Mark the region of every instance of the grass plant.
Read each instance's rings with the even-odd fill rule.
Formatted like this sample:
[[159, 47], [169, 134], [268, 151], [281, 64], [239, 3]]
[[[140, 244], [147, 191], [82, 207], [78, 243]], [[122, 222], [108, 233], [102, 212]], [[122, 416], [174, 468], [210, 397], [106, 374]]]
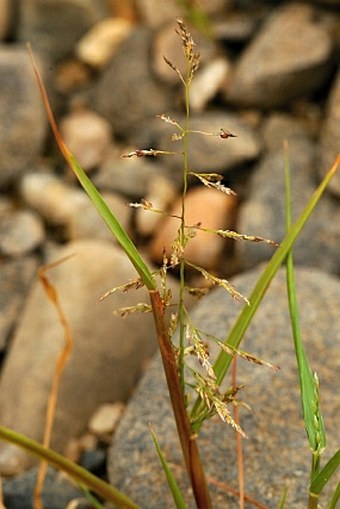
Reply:
[[[265, 268], [249, 298], [244, 297], [226, 280], [210, 274], [204, 268], [189, 264], [184, 255], [186, 246], [200, 226], [186, 225], [185, 201], [190, 178], [198, 179], [202, 184], [232, 195], [232, 190], [223, 186], [221, 176], [216, 174], [199, 173], [192, 171], [188, 157], [188, 147], [191, 134], [220, 136], [222, 142], [236, 136], [224, 128], [217, 132], [208, 133], [190, 130], [190, 87], [199, 65], [199, 55], [195, 50], [195, 44], [183, 21], [177, 19], [177, 33], [181, 40], [186, 60], [186, 72], [183, 76], [176, 65], [165, 58], [165, 62], [174, 70], [183, 86], [185, 106], [185, 118], [183, 126], [165, 114], [160, 115], [160, 119], [177, 129], [172, 139], [181, 145], [180, 153], [183, 161], [182, 203], [177, 236], [173, 244], [171, 257], [164, 256], [162, 267], [155, 274], [151, 271], [128, 235], [113, 214], [98, 191], [64, 143], [57, 126], [38, 70], [31, 54], [34, 69], [52, 129], [61, 152], [90, 199], [135, 268], [138, 276], [136, 280], [124, 286], [129, 289], [143, 285], [147, 288], [150, 302], [142, 310], [150, 309], [153, 314], [156, 332], [184, 461], [197, 508], [208, 509], [213, 507], [206, 477], [200, 458], [198, 444], [200, 428], [205, 420], [217, 413], [222, 420], [233, 426], [240, 435], [245, 434], [232, 410], [239, 389], [235, 383], [224, 392], [220, 387], [236, 355], [244, 356], [250, 361], [266, 363], [239, 349], [239, 345], [257, 310], [271, 281], [288, 255], [288, 280], [293, 330], [298, 331], [297, 303], [294, 299], [293, 263], [291, 249], [339, 165], [340, 155], [336, 160], [294, 224], [287, 220], [287, 234]], [[188, 290], [186, 283], [186, 271], [188, 266], [197, 271], [212, 283], [224, 287], [234, 299], [238, 300], [244, 305], [227, 338], [215, 338], [222, 349], [214, 364], [204, 343], [210, 339], [209, 333], [198, 330], [192, 322], [185, 304], [185, 294]], [[338, 452], [322, 470], [319, 465], [319, 455], [325, 443], [322, 420], [319, 410], [315, 379], [310, 377], [310, 373], [299, 337], [295, 335], [295, 341], [303, 402], [307, 399], [314, 400], [312, 406], [304, 407], [307, 431], [313, 451], [313, 463], [309, 499], [305, 508], [312, 509], [318, 507], [318, 496], [325, 484], [337, 469], [340, 461]], [[114, 488], [58, 454], [41, 445], [6, 428], [0, 426], [0, 437], [18, 445], [52, 465], [65, 471], [81, 486], [122, 508], [138, 508], [137, 504]], [[177, 508], [185, 509], [186, 504], [164, 455], [155, 433], [151, 431], [156, 448]], [[179, 271], [180, 288], [171, 324], [166, 320], [165, 311], [170, 302], [170, 296], [166, 288], [166, 273], [176, 267]], [[212, 234], [243, 241], [275, 243], [270, 240], [226, 230], [205, 230]], [[127, 157], [142, 157], [166, 155], [165, 151], [152, 149], [139, 149], [124, 155]], [[187, 353], [196, 355], [197, 370], [187, 366]], [[339, 494], [338, 487], [334, 492], [329, 503], [329, 509], [334, 508]], [[188, 391], [196, 391], [197, 397], [192, 406], [188, 405]], [[152, 203], [132, 204], [153, 211]], [[172, 337], [177, 327], [180, 341], [175, 343]], [[188, 368], [196, 383], [186, 381]], [[240, 508], [244, 507], [245, 494], [240, 497]], [[278, 507], [285, 507], [285, 493]], [[114, 287], [107, 295], [120, 289]], [[141, 307], [129, 310], [138, 312]]]

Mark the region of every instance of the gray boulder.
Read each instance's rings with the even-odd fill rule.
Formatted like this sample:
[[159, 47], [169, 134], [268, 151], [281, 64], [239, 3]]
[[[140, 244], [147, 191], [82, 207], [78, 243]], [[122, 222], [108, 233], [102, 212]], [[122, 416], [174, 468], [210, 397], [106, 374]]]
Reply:
[[313, 7], [304, 4], [294, 3], [280, 7], [274, 11], [261, 28], [258, 34], [247, 48], [236, 65], [234, 79], [226, 87], [226, 96], [227, 100], [242, 106], [256, 106], [262, 108], [271, 108], [283, 105], [294, 99], [311, 93], [319, 89], [326, 81], [332, 66], [333, 43], [325, 23], [322, 22], [322, 18]]
[[[274, 149], [265, 155], [251, 177], [248, 200], [241, 206], [236, 230], [251, 235], [259, 235], [279, 242], [285, 237], [285, 192], [284, 159], [283, 150], [278, 150]], [[340, 202], [325, 193], [296, 243], [294, 250], [296, 263], [303, 265], [319, 267], [329, 272], [338, 274], [340, 270], [339, 248], [338, 241], [340, 233]], [[302, 211], [315, 190], [318, 183], [316, 176], [316, 157], [314, 143], [305, 136], [296, 134], [289, 141], [289, 156], [291, 169], [292, 205], [292, 217], [294, 221]], [[243, 269], [252, 267], [270, 258], [274, 250], [264, 243], [238, 242], [235, 246], [237, 262]], [[289, 137], [289, 132], [283, 132], [280, 136]]]
[[0, 162], [0, 185], [6, 185], [22, 174], [23, 172], [41, 153], [46, 132], [47, 123], [37, 83], [34, 76], [26, 48], [20, 45], [14, 45], [10, 46], [0, 45], [0, 151], [1, 155]]
[[[302, 421], [295, 356], [288, 313], [285, 286], [285, 271], [281, 270], [274, 279], [245, 337], [242, 348], [280, 366], [281, 370], [277, 373], [267, 367], [250, 364], [243, 360], [238, 360], [237, 383], [244, 383], [245, 387], [237, 396], [251, 406], [251, 410], [240, 407], [241, 424], [249, 438], [243, 441], [246, 493], [271, 508], [276, 508], [285, 486], [288, 486], [287, 508], [302, 509], [306, 507], [311, 457]], [[187, 497], [189, 492], [170, 407], [159, 357], [157, 356], [141, 382], [114, 437], [109, 458], [109, 472], [111, 483], [124, 491], [144, 509], [172, 508], [174, 505], [150, 435], [148, 424], [152, 424], [161, 446]], [[316, 269], [298, 268], [296, 276], [303, 338], [313, 371], [317, 371], [320, 381], [320, 393], [328, 440], [328, 446], [322, 461], [323, 465], [336, 450], [340, 401], [337, 389], [340, 365], [338, 351], [340, 337], [339, 316], [340, 284], [338, 280]], [[214, 509], [239, 508], [239, 501], [227, 491], [226, 485], [238, 490], [234, 429], [215, 418], [204, 425], [199, 442], [211, 489]], [[217, 289], [201, 301], [192, 314], [192, 320], [196, 326], [220, 338], [225, 338], [240, 311], [240, 305], [221, 289]], [[257, 269], [234, 278], [233, 282], [244, 295], [249, 295], [261, 272]], [[246, 502], [247, 509], [253, 506]]]
[[[99, 404], [127, 399], [140, 373], [142, 361], [154, 352], [155, 343], [151, 325], [151, 315], [136, 314], [126, 319], [111, 315], [113, 311], [121, 307], [143, 302], [148, 298], [144, 290], [117, 293], [101, 302], [99, 298], [110, 288], [124, 284], [137, 276], [134, 269], [120, 249], [107, 242], [84, 240], [71, 243], [53, 255], [53, 260], [59, 259], [71, 253], [76, 255], [49, 272], [48, 276], [56, 287], [61, 305], [68, 320], [73, 336], [74, 346], [71, 358], [63, 374], [58, 399], [57, 411], [53, 434], [52, 446], [61, 452], [67, 444], [67, 440], [83, 432], [90, 417]], [[0, 423], [39, 441], [43, 435], [47, 401], [57, 357], [64, 345], [63, 331], [55, 310], [47, 298], [38, 280], [33, 286], [14, 336], [1, 373], [0, 390]], [[4, 472], [18, 471], [30, 462], [20, 451], [2, 443], [0, 451], [0, 467]]]

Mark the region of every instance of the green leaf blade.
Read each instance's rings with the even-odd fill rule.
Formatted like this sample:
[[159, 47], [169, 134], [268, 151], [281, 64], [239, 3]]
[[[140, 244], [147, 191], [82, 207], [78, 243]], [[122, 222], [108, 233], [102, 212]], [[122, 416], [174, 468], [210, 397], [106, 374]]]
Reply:
[[162, 465], [163, 470], [166, 476], [168, 484], [174, 499], [177, 509], [188, 509], [181, 491], [173, 474], [161, 449], [158, 441], [156, 436], [150, 425], [150, 431], [160, 460]]

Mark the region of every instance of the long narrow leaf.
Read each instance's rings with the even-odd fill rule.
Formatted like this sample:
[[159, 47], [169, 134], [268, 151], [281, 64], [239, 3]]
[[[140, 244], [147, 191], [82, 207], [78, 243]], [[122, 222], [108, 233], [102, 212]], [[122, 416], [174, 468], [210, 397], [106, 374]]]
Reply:
[[156, 287], [154, 279], [150, 271], [130, 238], [122, 226], [112, 212], [98, 191], [74, 157], [68, 149], [63, 140], [55, 121], [53, 113], [50, 106], [46, 90], [43, 83], [37, 66], [34, 60], [32, 52], [29, 46], [30, 57], [48, 117], [50, 125], [60, 149], [66, 161], [74, 173], [100, 215], [127, 255], [143, 282], [149, 290], [154, 290]]
[[150, 425], [150, 430], [157, 452], [162, 465], [163, 470], [166, 476], [168, 484], [173, 496], [177, 509], [187, 509], [187, 507], [184, 498], [176, 480], [160, 447], [159, 443], [155, 434], [153, 430]]
[[327, 509], [336, 509], [338, 502], [340, 499], [340, 482], [339, 482], [336, 487], [327, 507]]
[[[301, 336], [294, 270], [293, 249], [288, 252], [286, 264], [287, 275], [287, 284], [289, 308], [297, 363], [300, 387], [300, 391], [305, 427], [310, 447], [313, 452], [318, 454], [322, 452], [326, 445], [326, 437], [323, 420], [319, 405], [317, 378], [313, 376], [303, 345]], [[286, 228], [288, 233], [291, 227], [291, 195], [290, 172], [290, 166], [288, 156], [288, 148], [286, 144], [285, 149], [285, 170], [286, 192]]]
[[[259, 305], [262, 300], [271, 281], [280, 267], [310, 216], [321, 197], [329, 182], [336, 172], [340, 163], [340, 153], [335, 161], [314, 193], [308, 202], [305, 208], [290, 230], [264, 270], [257, 283], [249, 299], [250, 305], [245, 305], [225, 342], [237, 349], [253, 317]], [[219, 355], [214, 365], [214, 370], [219, 384], [222, 382], [228, 370], [232, 360], [231, 356], [222, 351]], [[193, 423], [202, 412], [203, 404], [199, 397], [195, 403], [191, 415], [191, 419]], [[202, 419], [193, 426], [196, 433], [201, 425]]]
[[277, 509], [283, 509], [285, 508], [286, 500], [288, 492], [288, 487], [286, 486], [283, 493], [278, 506]]
[[330, 459], [327, 463], [319, 472], [311, 484], [309, 490], [311, 494], [319, 495], [327, 483], [330, 479], [335, 473], [339, 467], [340, 463], [340, 448]]
[[84, 485], [89, 489], [109, 502], [115, 503], [119, 509], [140, 509], [138, 505], [136, 504], [128, 497], [109, 484], [89, 472], [85, 469], [52, 450], [44, 447], [37, 442], [29, 438], [3, 426], [0, 426], [0, 438], [16, 445], [24, 449], [29, 453], [41, 459], [46, 460], [51, 466], [62, 470], [72, 478], [77, 484]]

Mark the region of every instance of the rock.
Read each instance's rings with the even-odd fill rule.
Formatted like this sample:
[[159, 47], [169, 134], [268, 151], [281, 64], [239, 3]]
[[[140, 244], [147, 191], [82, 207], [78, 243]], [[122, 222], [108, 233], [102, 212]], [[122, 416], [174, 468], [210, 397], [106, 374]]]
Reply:
[[262, 124], [261, 133], [264, 145], [267, 151], [271, 153], [278, 152], [282, 153], [284, 140], [287, 140], [289, 144], [294, 144], [300, 140], [305, 141], [310, 137], [310, 134], [303, 123], [293, 116], [283, 113], [274, 112], [268, 115]]
[[[26, 48], [18, 45], [7, 46], [0, 44], [0, 123], [1, 127], [0, 142], [0, 186], [13, 182], [21, 173], [29, 167], [42, 151], [46, 130], [46, 120], [40, 95], [27, 53]], [[7, 127], [10, 119], [10, 129]]]
[[[190, 124], [190, 129], [214, 133], [219, 133], [221, 128], [226, 129], [235, 135], [235, 138], [221, 139], [219, 135], [213, 136], [194, 134], [190, 136], [188, 153], [190, 166], [195, 172], [212, 172], [225, 173], [236, 167], [253, 161], [259, 157], [261, 150], [261, 142], [260, 138], [252, 127], [238, 115], [218, 112], [207, 112], [202, 115], [193, 115]], [[156, 140], [156, 148], [181, 152], [182, 148], [180, 142], [174, 142], [170, 140], [171, 135], [176, 131], [175, 126], [163, 123], [157, 118], [152, 127]], [[165, 157], [163, 160], [172, 171], [174, 178], [179, 178], [182, 167], [182, 155], [177, 156]], [[183, 126], [184, 119], [180, 114], [166, 112]]]
[[[42, 500], [44, 509], [65, 509], [66, 505], [73, 500], [83, 498], [83, 492], [78, 488], [64, 475], [49, 468], [47, 474], [42, 495]], [[33, 509], [33, 498], [37, 475], [37, 469], [34, 468], [16, 478], [3, 480], [3, 485], [4, 503], [7, 509]]]
[[137, 9], [140, 14], [143, 24], [153, 29], [159, 28], [167, 22], [175, 20], [176, 17], [182, 14], [181, 10], [178, 5], [170, 2], [164, 2], [160, 3], [156, 0], [137, 0], [136, 5]]
[[93, 111], [84, 109], [76, 109], [61, 120], [60, 125], [60, 130], [66, 145], [71, 152], [85, 171], [88, 171], [101, 164], [109, 150], [112, 137], [112, 130], [108, 121]]
[[108, 15], [107, 4], [106, 0], [85, 0], [81, 2], [77, 0], [64, 0], [62, 3], [58, 0], [26, 0], [20, 3], [20, 13], [18, 25], [18, 39], [25, 43], [29, 41], [34, 49], [45, 55], [49, 60], [58, 61], [72, 53], [76, 42], [86, 31], [98, 21]]
[[266, 21], [256, 37], [241, 57], [236, 66], [234, 78], [226, 88], [226, 97], [228, 101], [244, 106], [256, 106], [262, 108], [271, 108], [281, 106], [298, 97], [308, 95], [320, 89], [329, 76], [332, 64], [333, 43], [325, 25], [312, 7], [304, 4], [293, 3], [289, 5], [285, 5], [275, 11]]
[[[119, 292], [99, 303], [99, 297], [110, 288], [123, 284], [136, 277], [135, 271], [126, 256], [117, 248], [106, 242], [85, 240], [69, 244], [55, 254], [53, 260], [60, 259], [70, 254], [74, 256], [49, 272], [48, 276], [55, 286], [73, 336], [74, 346], [72, 356], [63, 374], [58, 397], [57, 411], [51, 446], [61, 451], [69, 438], [79, 435], [84, 430], [91, 415], [100, 404], [126, 400], [140, 372], [142, 361], [154, 352], [155, 346], [154, 336], [150, 331], [152, 316], [136, 314], [125, 320], [112, 314], [113, 310], [147, 300], [145, 291], [132, 291], [127, 294]], [[0, 393], [1, 424], [12, 428], [40, 441], [43, 433], [47, 400], [56, 360], [64, 344], [63, 330], [54, 310], [38, 281], [32, 288], [14, 336], [2, 370]], [[24, 454], [13, 446], [1, 444], [0, 455], [0, 468], [6, 472], [17, 472], [31, 462]], [[16, 383], [20, 372], [20, 384]]]
[[234, 44], [246, 43], [253, 35], [259, 22], [258, 17], [254, 11], [247, 12], [246, 9], [242, 11], [228, 12], [225, 17], [221, 16], [213, 22], [213, 29], [215, 37], [219, 40]]
[[114, 402], [116, 403], [109, 404], [107, 403], [100, 406], [92, 416], [88, 424], [88, 428], [90, 432], [100, 437], [104, 435], [111, 434], [114, 430], [122, 416], [125, 408], [124, 404], [120, 402]]
[[[167, 211], [173, 202], [176, 196], [176, 189], [173, 183], [169, 179], [159, 175], [155, 175], [149, 183], [148, 193], [145, 197], [146, 201], [151, 203], [154, 209], [165, 212]], [[144, 236], [149, 236], [156, 231], [160, 223], [163, 218], [162, 214], [147, 211], [143, 209], [136, 209], [136, 227], [139, 233]]]
[[132, 27], [132, 23], [123, 18], [116, 18], [110, 17], [100, 21], [89, 30], [78, 42], [75, 49], [76, 54], [81, 61], [95, 68], [102, 68], [106, 66], [109, 61], [117, 52], [120, 45], [127, 37], [131, 33]]
[[[328, 103], [327, 114], [323, 126], [321, 127], [320, 140], [320, 153], [319, 172], [320, 178], [323, 178], [328, 169], [331, 167], [336, 157], [340, 152], [339, 148], [340, 146], [340, 72], [338, 72], [332, 88]], [[334, 176], [329, 185], [329, 190], [339, 198], [340, 198], [340, 174], [339, 170]]]
[[221, 56], [222, 57], [217, 57], [207, 64], [203, 69], [198, 71], [198, 73], [192, 83], [190, 91], [190, 104], [192, 111], [199, 112], [204, 110], [210, 100], [214, 98], [221, 88], [223, 83], [227, 80], [230, 70], [230, 64], [227, 59]]
[[[49, 224], [63, 226], [64, 228], [64, 235], [67, 240], [75, 240], [83, 238], [95, 238], [109, 241], [113, 241], [113, 236], [104, 222], [83, 190], [74, 187], [65, 183], [60, 179], [50, 174], [44, 173], [27, 174], [22, 180], [21, 185], [21, 194], [26, 203], [40, 213]], [[127, 229], [130, 222], [131, 211], [126, 206], [121, 197], [110, 192], [103, 192], [103, 197], [124, 228]]]
[[[73, 209], [68, 219], [65, 224], [65, 234], [67, 239], [71, 240], [86, 239], [99, 239], [111, 242], [115, 240], [111, 232], [98, 213], [89, 199], [84, 192], [76, 190], [73, 194], [72, 198], [74, 205]], [[101, 193], [103, 198], [124, 229], [128, 230], [130, 226], [131, 211], [120, 195], [108, 192]]]
[[35, 210], [47, 221], [51, 224], [57, 225], [61, 225], [66, 223], [71, 214], [73, 207], [72, 200], [69, 198], [73, 191], [77, 191], [68, 186], [60, 179], [54, 175], [43, 170], [42, 172], [28, 173], [23, 177], [20, 183], [20, 192], [21, 196], [26, 203]]
[[0, 41], [5, 39], [8, 34], [10, 30], [10, 25], [11, 17], [13, 9], [10, 4], [10, 0], [0, 0]]
[[[238, 359], [237, 382], [247, 384], [237, 397], [251, 405], [251, 410], [240, 406], [241, 424], [249, 438], [243, 441], [245, 492], [269, 507], [277, 507], [285, 486], [288, 486], [287, 507], [302, 509], [306, 507], [307, 489], [309, 483], [311, 454], [308, 445], [301, 416], [297, 371], [287, 307], [285, 271], [281, 270], [274, 279], [246, 335], [242, 348], [280, 366], [279, 372]], [[158, 509], [160, 499], [164, 508], [173, 508], [173, 501], [148, 428], [150, 422], [175, 475], [184, 490], [185, 497], [189, 496], [184, 469], [160, 361], [158, 355], [139, 385], [114, 436], [109, 454], [109, 477], [112, 484], [123, 491], [142, 507]], [[340, 338], [338, 303], [340, 298], [340, 282], [319, 270], [299, 267], [296, 275], [303, 339], [312, 369], [317, 371], [320, 381], [320, 396], [327, 434], [327, 449], [321, 460], [323, 466], [335, 451], [338, 444], [337, 415], [340, 403], [337, 388], [339, 367], [338, 345]], [[238, 499], [225, 491], [225, 483], [238, 491], [235, 433], [231, 427], [215, 418], [204, 424], [198, 441], [209, 479], [215, 509], [240, 507]], [[231, 301], [225, 290], [217, 289], [202, 299], [191, 316], [195, 326], [220, 338], [225, 338], [240, 311], [239, 303]], [[234, 278], [233, 282], [243, 294], [249, 295], [261, 272], [257, 269]]]
[[[163, 112], [167, 103], [167, 94], [151, 75], [149, 67], [149, 57], [151, 34], [147, 29], [139, 27], [134, 30], [130, 36], [121, 45], [118, 53], [111, 61], [101, 74], [90, 95], [90, 103], [99, 114], [107, 118], [110, 122], [116, 135], [132, 140], [139, 134], [143, 134], [141, 124], [157, 114]], [[126, 64], [133, 61], [133, 65]]]
[[36, 273], [38, 262], [35, 257], [31, 256], [15, 260], [0, 260], [0, 285], [1, 289], [0, 298], [0, 351], [3, 351], [9, 337], [18, 319], [21, 315], [21, 312], [28, 289]]
[[40, 217], [32, 211], [28, 210], [13, 210], [4, 217], [0, 219], [0, 253], [6, 256], [13, 257], [18, 257], [23, 256], [32, 252], [36, 249], [41, 246], [45, 239], [45, 232], [43, 224]]
[[164, 164], [164, 159], [136, 158], [138, 157], [124, 158], [120, 158], [123, 154], [128, 153], [134, 149], [127, 148], [119, 150], [118, 148], [112, 147], [107, 157], [99, 169], [98, 173], [93, 177], [93, 181], [99, 189], [117, 192], [133, 200], [139, 200], [147, 196], [153, 186], [153, 182], [160, 176], [165, 175], [169, 180], [174, 181], [174, 177], [169, 172]]
[[[280, 242], [285, 235], [285, 201], [284, 158], [283, 151], [275, 151], [264, 157], [251, 178], [249, 199], [240, 208], [237, 230], [242, 233], [261, 236]], [[338, 251], [338, 244], [340, 221], [340, 203], [324, 195], [302, 232], [294, 247], [294, 257], [297, 264], [320, 267], [324, 270], [338, 274], [340, 269]], [[291, 139], [289, 147], [289, 155], [291, 170], [292, 199], [293, 221], [296, 219], [317, 187], [315, 176], [315, 147], [313, 142], [306, 138], [301, 138], [295, 140]], [[244, 270], [270, 258], [274, 252], [271, 247], [262, 243], [238, 242], [235, 246], [239, 264]]]
[[[235, 214], [236, 200], [234, 196], [230, 196], [216, 190], [203, 187], [198, 187], [189, 191], [187, 195], [185, 208], [186, 212], [186, 223], [188, 226], [200, 224], [202, 228], [217, 229], [232, 229], [234, 224]], [[205, 269], [217, 269], [225, 242], [224, 238], [202, 231], [197, 231], [195, 237], [190, 240], [185, 249], [184, 254], [186, 260]], [[169, 211], [169, 215], [159, 224], [158, 229], [154, 238], [149, 245], [148, 252], [152, 260], [153, 260], [161, 263], [164, 249], [169, 257], [172, 251], [171, 246], [177, 235], [179, 224], [179, 220], [170, 216], [179, 216], [181, 212], [181, 197], [179, 197]]]

